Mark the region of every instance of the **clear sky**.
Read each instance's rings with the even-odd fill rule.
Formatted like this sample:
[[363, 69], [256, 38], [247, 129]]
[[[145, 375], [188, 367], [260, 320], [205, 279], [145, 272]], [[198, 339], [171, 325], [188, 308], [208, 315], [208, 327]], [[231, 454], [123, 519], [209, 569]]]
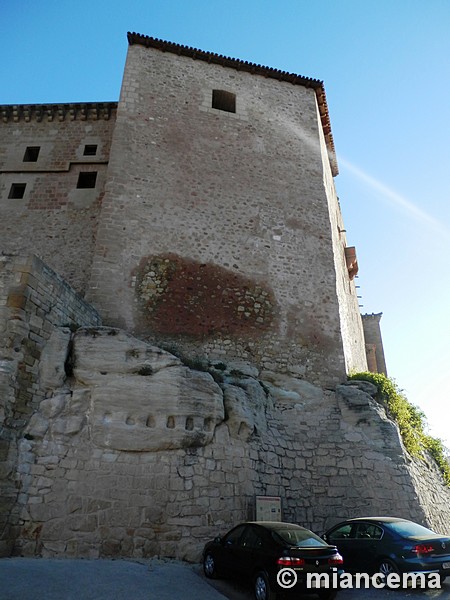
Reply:
[[344, 217], [349, 245], [356, 245], [360, 269], [358, 283], [363, 313], [384, 313], [381, 321], [388, 371], [409, 399], [426, 413], [432, 434], [450, 444], [450, 266], [450, 118], [450, 0], [187, 0], [79, 0], [73, 3], [66, 0], [0, 0], [1, 104], [42, 103], [118, 100], [127, 47], [126, 32], [132, 31], [310, 77], [324, 80], [340, 172], [335, 181]]

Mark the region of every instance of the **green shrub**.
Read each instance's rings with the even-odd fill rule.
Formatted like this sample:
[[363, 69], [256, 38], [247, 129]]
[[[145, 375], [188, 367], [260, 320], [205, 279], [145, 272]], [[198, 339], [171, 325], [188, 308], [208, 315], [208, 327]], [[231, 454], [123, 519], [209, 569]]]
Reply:
[[450, 486], [450, 465], [448, 461], [445, 456], [445, 452], [443, 444], [441, 440], [428, 435], [425, 435], [425, 447], [428, 451], [433, 457], [442, 473], [444, 479], [447, 485]]
[[442, 441], [427, 434], [426, 429], [426, 415], [417, 407], [410, 403], [394, 381], [383, 374], [367, 372], [352, 374], [348, 379], [367, 381], [375, 385], [378, 390], [376, 398], [386, 409], [388, 414], [397, 423], [405, 448], [412, 456], [423, 457], [423, 452], [427, 451], [434, 459], [440, 470], [446, 484], [450, 487], [450, 465], [445, 456], [445, 451]]

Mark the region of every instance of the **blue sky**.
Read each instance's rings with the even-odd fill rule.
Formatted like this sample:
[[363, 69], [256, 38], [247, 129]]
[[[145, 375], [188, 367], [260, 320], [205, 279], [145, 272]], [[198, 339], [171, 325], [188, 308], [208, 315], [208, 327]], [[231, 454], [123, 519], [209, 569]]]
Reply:
[[93, 101], [117, 101], [127, 50], [127, 30], [323, 80], [325, 84], [340, 172], [335, 181], [345, 221], [349, 245], [356, 245], [360, 268], [358, 282], [363, 313], [383, 313], [381, 324], [389, 375], [394, 378], [410, 400], [426, 413], [432, 434], [438, 436], [450, 447], [450, 302], [449, 258], [450, 254], [450, 126], [447, 114], [450, 102], [450, 0], [204, 0], [108, 0], [57, 0], [1, 0], [0, 43], [2, 66], [0, 104]]

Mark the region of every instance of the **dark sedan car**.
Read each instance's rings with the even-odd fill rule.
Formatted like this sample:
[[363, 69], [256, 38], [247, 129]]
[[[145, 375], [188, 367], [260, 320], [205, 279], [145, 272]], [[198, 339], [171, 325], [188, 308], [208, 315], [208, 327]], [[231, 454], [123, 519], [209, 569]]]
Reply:
[[387, 576], [393, 573], [423, 573], [426, 577], [433, 573], [438, 573], [442, 582], [450, 573], [450, 537], [438, 534], [425, 527], [408, 520], [391, 517], [352, 518], [334, 526], [323, 535], [323, 539], [329, 543], [335, 544], [344, 558], [346, 571], [362, 573], [381, 573]]
[[[218, 537], [206, 544], [203, 553], [203, 566], [205, 575], [210, 578], [218, 577], [245, 578], [253, 582], [255, 600], [274, 600], [278, 593], [290, 593], [309, 592], [317, 594], [320, 598], [328, 600], [335, 598], [337, 591], [331, 587], [325, 587], [333, 582], [333, 573], [338, 574], [342, 573], [342, 559], [335, 546], [326, 543], [311, 531], [294, 524], [279, 522], [259, 522], [241, 523], [222, 537]], [[287, 579], [280, 579], [280, 572], [284, 569]], [[326, 574], [315, 579], [307, 574]], [[279, 584], [291, 585], [295, 579], [296, 584], [289, 588]]]

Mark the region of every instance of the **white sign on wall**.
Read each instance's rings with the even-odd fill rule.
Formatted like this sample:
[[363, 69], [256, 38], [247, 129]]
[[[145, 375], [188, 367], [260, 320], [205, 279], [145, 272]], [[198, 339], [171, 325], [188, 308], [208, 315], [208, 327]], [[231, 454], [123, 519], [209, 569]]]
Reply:
[[282, 521], [281, 508], [281, 497], [267, 496], [256, 496], [256, 521]]

